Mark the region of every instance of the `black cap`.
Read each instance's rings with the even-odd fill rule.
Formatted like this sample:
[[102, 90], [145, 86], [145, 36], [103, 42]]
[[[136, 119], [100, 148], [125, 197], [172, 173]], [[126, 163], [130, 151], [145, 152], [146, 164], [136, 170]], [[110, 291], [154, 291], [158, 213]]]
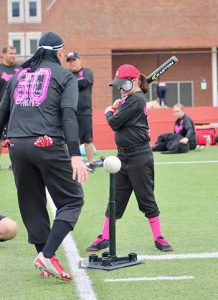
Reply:
[[53, 50], [55, 51], [59, 49], [64, 47], [64, 43], [61, 37], [55, 33], [51, 32], [48, 32], [41, 37], [39, 41], [39, 48], [45, 48], [43, 49]]
[[76, 52], [70, 52], [66, 55], [67, 61], [73, 60], [77, 60], [76, 59], [80, 58], [80, 55]]

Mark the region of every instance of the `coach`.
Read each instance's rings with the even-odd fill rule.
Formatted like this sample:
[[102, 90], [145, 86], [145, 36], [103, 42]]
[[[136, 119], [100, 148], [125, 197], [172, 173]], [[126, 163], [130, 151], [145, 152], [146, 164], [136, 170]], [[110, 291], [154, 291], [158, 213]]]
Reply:
[[[29, 243], [34, 244], [36, 249], [39, 253], [34, 262], [35, 266], [58, 278], [65, 280], [72, 280], [71, 276], [65, 272], [55, 255], [56, 251], [64, 238], [74, 227], [79, 217], [83, 203], [83, 192], [81, 184], [87, 180], [87, 169], [81, 158], [78, 141], [78, 126], [76, 116], [76, 111], [78, 99], [78, 91], [77, 82], [72, 73], [60, 66], [64, 59], [64, 46], [63, 41], [57, 34], [50, 32], [42, 36], [39, 42], [39, 48], [33, 57], [22, 65], [23, 69], [16, 74], [10, 81], [0, 105], [0, 135], [5, 124], [9, 119], [8, 130], [8, 139], [9, 150], [17, 191], [20, 211], [25, 226], [27, 230]], [[57, 209], [55, 219], [51, 231], [48, 212], [46, 208], [46, 198], [45, 187], [47, 187]]]

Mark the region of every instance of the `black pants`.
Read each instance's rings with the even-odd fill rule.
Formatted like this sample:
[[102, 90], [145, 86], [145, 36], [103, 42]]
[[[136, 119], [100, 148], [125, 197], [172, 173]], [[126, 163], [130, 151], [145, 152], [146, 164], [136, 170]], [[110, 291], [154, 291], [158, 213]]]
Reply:
[[12, 145], [9, 150], [17, 190], [19, 206], [23, 221], [28, 233], [28, 241], [34, 244], [38, 244], [46, 242], [50, 232], [50, 224], [48, 212], [46, 206], [47, 205], [45, 187], [47, 187], [57, 209], [55, 220], [63, 220], [69, 223], [73, 228], [78, 220], [83, 204], [83, 191], [81, 185], [72, 179], [72, 169], [69, 155], [65, 146], [58, 139], [54, 139], [55, 144], [51, 147], [40, 148], [33, 145], [36, 138], [18, 138], [11, 139]]
[[152, 147], [152, 150], [155, 151], [167, 151], [173, 153], [187, 153], [191, 148], [191, 150], [195, 148], [195, 145], [193, 148], [190, 143], [184, 144], [180, 143], [180, 140], [184, 138], [184, 137], [179, 134], [170, 133], [166, 133], [159, 136], [156, 142], [155, 146]]
[[[136, 197], [138, 204], [139, 210], [148, 218], [154, 217], [159, 215], [159, 210], [155, 200], [154, 193], [154, 169], [153, 154], [150, 145], [146, 145], [140, 149], [130, 153], [122, 154], [118, 154], [118, 157], [121, 161], [121, 169], [115, 176], [115, 208], [116, 206], [115, 218], [118, 219], [122, 218], [126, 208], [131, 195], [133, 190]], [[105, 214], [108, 215], [108, 208]]]

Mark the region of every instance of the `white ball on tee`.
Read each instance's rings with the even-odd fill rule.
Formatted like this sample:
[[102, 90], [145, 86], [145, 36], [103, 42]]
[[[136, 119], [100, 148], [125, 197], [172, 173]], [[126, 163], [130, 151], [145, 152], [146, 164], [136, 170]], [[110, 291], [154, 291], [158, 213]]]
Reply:
[[121, 166], [121, 162], [120, 159], [115, 156], [109, 156], [107, 157], [106, 157], [103, 163], [103, 167], [110, 173], [116, 173], [120, 170]]

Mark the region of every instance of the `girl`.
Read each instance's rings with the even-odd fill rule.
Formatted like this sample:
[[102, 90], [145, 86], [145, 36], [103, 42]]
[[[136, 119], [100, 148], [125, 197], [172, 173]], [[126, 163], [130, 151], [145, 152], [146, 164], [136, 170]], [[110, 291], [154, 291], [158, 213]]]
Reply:
[[[115, 200], [116, 204], [115, 219], [121, 219], [124, 213], [131, 195], [133, 190], [138, 203], [139, 209], [145, 216], [148, 220], [153, 236], [156, 248], [162, 251], [173, 251], [173, 249], [163, 237], [161, 231], [159, 214], [160, 214], [154, 195], [154, 166], [152, 150], [149, 144], [150, 139], [149, 134], [149, 128], [147, 120], [147, 111], [145, 99], [145, 94], [147, 91], [147, 84], [145, 76], [141, 74], [139, 70], [132, 65], [125, 64], [120, 66], [116, 72], [115, 77], [110, 86], [117, 86], [122, 96], [122, 101], [116, 101], [113, 105], [106, 108], [104, 112], [109, 125], [115, 133], [115, 140], [118, 151], [118, 157], [121, 161], [122, 166], [120, 170], [115, 176]], [[109, 227], [108, 208], [102, 232], [86, 251], [97, 251], [109, 247]]]

